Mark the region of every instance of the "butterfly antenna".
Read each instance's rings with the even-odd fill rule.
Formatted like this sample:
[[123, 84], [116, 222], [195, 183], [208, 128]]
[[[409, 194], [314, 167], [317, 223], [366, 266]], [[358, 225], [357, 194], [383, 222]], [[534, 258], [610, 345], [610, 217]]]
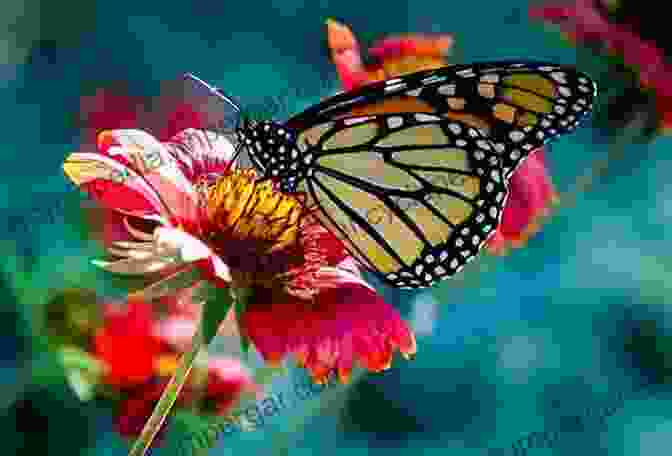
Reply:
[[207, 88], [210, 92], [222, 99], [230, 105], [237, 113], [241, 113], [241, 108], [234, 102], [232, 98], [225, 93], [220, 89], [212, 86], [196, 76], [191, 73], [186, 73], [183, 77], [193, 80]]
[[[220, 89], [212, 86], [200, 78], [196, 76], [192, 73], [186, 73], [184, 77], [192, 80], [204, 86], [210, 92], [216, 96], [223, 100], [231, 106], [237, 113], [241, 114], [241, 109], [234, 100]], [[242, 150], [242, 144], [240, 143], [236, 145], [233, 157], [229, 162], [226, 168], [226, 172], [230, 171], [231, 167]]]

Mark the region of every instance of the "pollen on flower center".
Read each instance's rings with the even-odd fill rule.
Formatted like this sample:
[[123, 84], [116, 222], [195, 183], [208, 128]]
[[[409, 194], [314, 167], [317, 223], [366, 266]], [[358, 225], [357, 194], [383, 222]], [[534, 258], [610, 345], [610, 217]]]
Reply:
[[272, 273], [274, 268], [267, 264], [269, 257], [279, 251], [291, 250], [297, 243], [303, 207], [297, 198], [275, 190], [271, 181], [256, 182], [257, 177], [254, 170], [235, 170], [219, 178], [216, 182], [206, 189], [205, 196], [206, 201], [207, 225], [204, 233], [207, 241], [229, 266], [241, 272], [258, 273]]

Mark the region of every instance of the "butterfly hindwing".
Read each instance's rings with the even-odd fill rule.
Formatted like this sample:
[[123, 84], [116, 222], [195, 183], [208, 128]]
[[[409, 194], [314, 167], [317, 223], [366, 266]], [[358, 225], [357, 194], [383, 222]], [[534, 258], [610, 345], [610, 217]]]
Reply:
[[313, 161], [304, 165], [309, 171], [304, 183], [310, 204], [317, 206], [319, 217], [346, 245], [353, 255], [393, 286], [419, 288], [449, 277], [457, 272], [477, 254], [499, 223], [507, 192], [501, 170], [501, 163], [490, 141], [475, 129], [463, 123], [421, 113], [407, 113], [396, 115], [380, 115], [342, 119], [321, 125], [321, 139], [308, 150]]

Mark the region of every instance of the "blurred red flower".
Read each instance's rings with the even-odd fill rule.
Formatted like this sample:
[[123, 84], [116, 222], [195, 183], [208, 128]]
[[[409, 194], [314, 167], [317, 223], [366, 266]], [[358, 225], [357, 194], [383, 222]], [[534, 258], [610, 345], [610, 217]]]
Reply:
[[[93, 352], [106, 366], [106, 374], [103, 379], [104, 384], [118, 392], [122, 398], [117, 408], [115, 418], [115, 428], [121, 436], [132, 438], [139, 435], [177, 366], [179, 353], [173, 345], [174, 339], [171, 329], [163, 326], [167, 320], [182, 319], [180, 327], [195, 330], [198, 322], [176, 302], [168, 306], [171, 311], [163, 318], [156, 318], [149, 304], [137, 298], [127, 300], [125, 308], [109, 304], [105, 306], [103, 327], [98, 330], [94, 337]], [[184, 388], [178, 398], [177, 407], [192, 407], [194, 400], [198, 397], [214, 405], [214, 412], [223, 415], [229, 412], [243, 392], [260, 392], [259, 386], [255, 384], [249, 371], [236, 359], [213, 355], [209, 357], [206, 366], [196, 365], [192, 371]]]
[[97, 330], [94, 336], [93, 353], [108, 366], [104, 382], [117, 388], [132, 387], [146, 382], [152, 377], [154, 370], [154, 362], [162, 350], [162, 342], [153, 335], [152, 328], [153, 324], [152, 309], [148, 303], [138, 299], [132, 299], [127, 302], [126, 309], [119, 308], [119, 305], [105, 304], [103, 326]]

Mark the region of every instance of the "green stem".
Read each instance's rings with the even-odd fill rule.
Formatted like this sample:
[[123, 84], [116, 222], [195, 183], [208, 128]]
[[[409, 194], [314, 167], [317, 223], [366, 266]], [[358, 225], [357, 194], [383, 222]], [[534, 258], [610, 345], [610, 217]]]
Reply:
[[190, 350], [182, 355], [175, 373], [164, 390], [150, 417], [143, 428], [139, 437], [135, 442], [129, 453], [129, 456], [144, 456], [170, 412], [178, 396], [184, 385], [198, 353], [203, 346], [202, 325], [199, 325], [198, 329], [192, 340], [192, 346]]

